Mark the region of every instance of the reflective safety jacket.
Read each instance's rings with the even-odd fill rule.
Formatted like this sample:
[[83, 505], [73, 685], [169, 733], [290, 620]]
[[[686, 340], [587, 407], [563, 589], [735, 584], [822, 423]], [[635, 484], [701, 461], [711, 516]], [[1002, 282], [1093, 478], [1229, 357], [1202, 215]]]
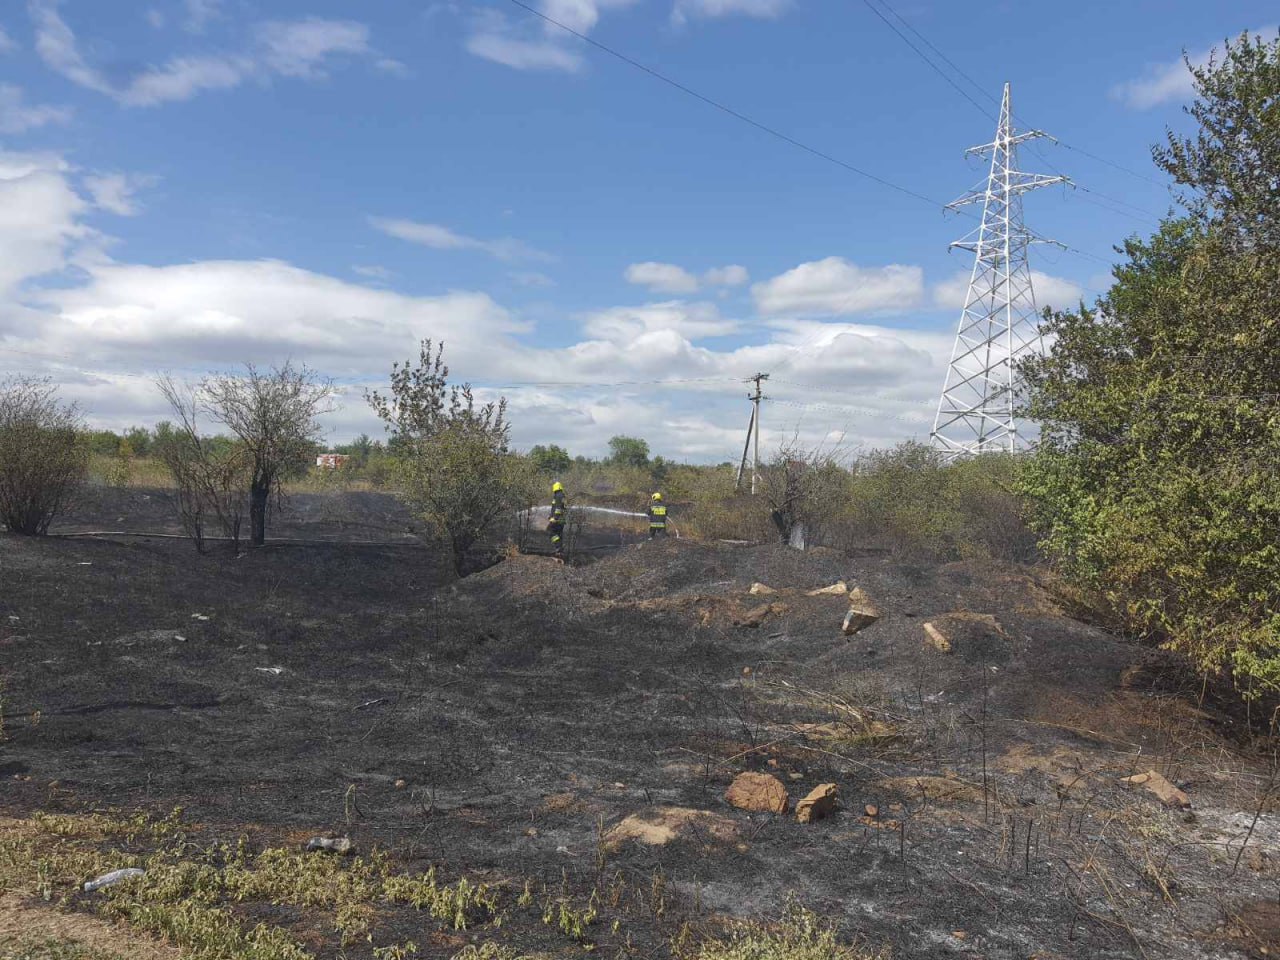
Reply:
[[655, 502], [650, 505], [648, 511], [649, 523], [650, 529], [665, 529], [667, 522], [667, 508], [665, 504], [660, 502]]
[[564, 493], [562, 491], [554, 493], [549, 518], [549, 523], [558, 523], [563, 524], [567, 516], [567, 506]]

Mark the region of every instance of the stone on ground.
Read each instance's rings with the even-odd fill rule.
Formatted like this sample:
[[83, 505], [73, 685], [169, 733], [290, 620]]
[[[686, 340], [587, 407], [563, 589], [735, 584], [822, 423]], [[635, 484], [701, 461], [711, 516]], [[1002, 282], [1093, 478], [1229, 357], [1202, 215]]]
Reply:
[[737, 776], [725, 793], [726, 800], [732, 805], [748, 811], [781, 814], [786, 813], [789, 807], [789, 795], [784, 785], [776, 777], [762, 773], [746, 772]]
[[826, 587], [816, 589], [808, 591], [807, 596], [841, 595], [846, 595], [849, 591], [848, 585], [843, 581], [839, 581]]
[[837, 796], [837, 786], [832, 783], [825, 783], [815, 788], [804, 798], [797, 803], [796, 812], [798, 822], [807, 823], [830, 816], [836, 810]]
[[763, 595], [774, 594], [778, 591], [761, 582], [755, 582], [750, 586], [749, 593], [753, 595]]
[[1006, 663], [1013, 655], [1012, 640], [995, 616], [964, 611], [954, 611], [937, 617], [923, 625], [926, 642], [942, 653], [956, 653], [969, 662]]
[[849, 594], [850, 606], [842, 625], [843, 633], [847, 636], [855, 634], [866, 627], [874, 623], [881, 618], [880, 610], [861, 588], [855, 588]]
[[663, 846], [681, 837], [694, 834], [727, 843], [736, 838], [737, 828], [732, 820], [709, 811], [679, 807], [656, 807], [630, 815], [613, 827], [605, 836], [605, 846], [612, 850], [631, 840], [649, 846]]
[[1152, 794], [1164, 804], [1172, 807], [1187, 808], [1192, 805], [1187, 794], [1169, 781], [1158, 772], [1152, 770], [1147, 772], [1124, 778], [1123, 782], [1142, 787]]

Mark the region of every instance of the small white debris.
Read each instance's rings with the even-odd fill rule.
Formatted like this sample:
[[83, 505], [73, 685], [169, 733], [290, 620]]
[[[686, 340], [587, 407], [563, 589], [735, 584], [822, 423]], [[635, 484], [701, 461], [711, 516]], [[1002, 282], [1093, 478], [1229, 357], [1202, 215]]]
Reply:
[[114, 885], [131, 878], [143, 876], [146, 872], [142, 869], [130, 867], [112, 871], [84, 884], [84, 892], [91, 892], [106, 887]]
[[8, 615], [8, 619], [11, 621], [16, 622], [20, 620], [20, 617], [16, 615]]
[[272, 666], [270, 667], [260, 667], [254, 668], [259, 672], [267, 673], [278, 676], [284, 672], [284, 668], [279, 666]]
[[556, 853], [566, 855], [570, 855], [570, 852], [567, 846], [558, 846], [556, 849]]
[[179, 642], [185, 642], [186, 640], [185, 636], [178, 634], [174, 634], [173, 639]]
[[211, 618], [209, 616], [199, 613], [192, 613], [192, 619], [202, 621], [207, 621]]
[[337, 853], [341, 855], [346, 855], [354, 852], [354, 843], [347, 837], [332, 838], [322, 837], [312, 837], [304, 848], [308, 851], [323, 851]]
[[92, 565], [92, 561], [81, 561], [76, 564], [77, 565], [83, 565], [85, 566]]

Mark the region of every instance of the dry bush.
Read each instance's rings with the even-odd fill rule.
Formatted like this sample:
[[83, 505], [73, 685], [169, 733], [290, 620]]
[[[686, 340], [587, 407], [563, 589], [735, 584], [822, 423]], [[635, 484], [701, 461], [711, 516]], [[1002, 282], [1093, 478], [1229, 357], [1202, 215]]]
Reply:
[[944, 465], [938, 452], [918, 443], [906, 443], [890, 450], [870, 452], [854, 463], [846, 507], [829, 523], [825, 542], [844, 549], [883, 548], [901, 559], [919, 562], [938, 562], [986, 556], [1004, 562], [1030, 562], [1037, 557], [1035, 536], [1023, 522], [1023, 501], [1012, 488], [1019, 461], [1007, 455], [992, 454]]
[[0, 381], [0, 522], [12, 532], [27, 535], [45, 535], [52, 521], [79, 489], [87, 476], [88, 449], [82, 438], [83, 422], [76, 404], [64, 404], [57, 399], [55, 386], [47, 379], [20, 376]]
[[155, 443], [155, 454], [168, 470], [175, 485], [177, 505], [182, 526], [200, 552], [204, 552], [206, 524], [216, 523], [238, 553], [240, 535], [249, 494], [250, 462], [247, 450], [240, 444], [219, 437], [202, 437], [198, 429], [199, 396], [195, 388], [177, 383], [169, 377], [163, 377], [157, 383], [178, 419], [177, 425], [158, 433]]

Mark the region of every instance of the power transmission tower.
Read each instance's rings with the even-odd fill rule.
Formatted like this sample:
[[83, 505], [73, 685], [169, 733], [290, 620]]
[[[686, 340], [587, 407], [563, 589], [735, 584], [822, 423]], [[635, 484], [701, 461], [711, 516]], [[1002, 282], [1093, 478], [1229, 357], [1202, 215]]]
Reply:
[[735, 483], [735, 491], [740, 489], [742, 478], [745, 471], [748, 454], [754, 442], [753, 469], [751, 479], [751, 492], [754, 496], [757, 492], [760, 476], [759, 441], [760, 403], [763, 398], [761, 386], [763, 381], [769, 379], [769, 374], [758, 373], [746, 380], [755, 383], [755, 392], [748, 396], [753, 405], [751, 417], [749, 422], [746, 440]]
[[1024, 227], [1022, 197], [1027, 191], [1069, 181], [1065, 177], [1030, 174], [1017, 170], [1016, 150], [1021, 143], [1048, 135], [1038, 130], [1015, 134], [1011, 121], [1010, 85], [1006, 82], [995, 140], [965, 152], [992, 157], [985, 190], [975, 191], [948, 205], [952, 209], [979, 202], [984, 206], [981, 224], [972, 234], [950, 246], [975, 252], [975, 260], [931, 437], [947, 459], [987, 452], [1015, 452], [1030, 445], [1019, 433], [1015, 417], [1017, 386], [1015, 364], [1022, 354], [1040, 343], [1036, 303], [1027, 253], [1030, 242], [1046, 242]]

